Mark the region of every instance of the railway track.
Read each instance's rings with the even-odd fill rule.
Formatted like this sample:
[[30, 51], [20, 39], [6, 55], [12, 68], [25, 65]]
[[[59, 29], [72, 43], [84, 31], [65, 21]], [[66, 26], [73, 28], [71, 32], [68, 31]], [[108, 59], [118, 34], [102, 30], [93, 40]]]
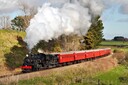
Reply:
[[0, 80], [2, 78], [13, 76], [22, 74], [22, 72], [13, 74], [5, 75], [0, 76]]

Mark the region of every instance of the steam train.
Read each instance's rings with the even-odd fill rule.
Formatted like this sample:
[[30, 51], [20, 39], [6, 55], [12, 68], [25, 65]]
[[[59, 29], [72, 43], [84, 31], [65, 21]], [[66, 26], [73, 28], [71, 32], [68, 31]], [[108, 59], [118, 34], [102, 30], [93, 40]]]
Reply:
[[59, 66], [67, 65], [69, 64], [78, 63], [82, 61], [90, 59], [99, 58], [103, 56], [105, 56], [111, 54], [111, 50], [110, 48], [107, 48], [103, 49], [90, 50], [78, 51], [72, 51], [63, 53], [59, 53], [45, 54], [44, 53], [32, 54], [27, 55], [24, 59], [23, 65], [21, 66], [22, 72], [27, 72], [36, 71], [42, 69], [51, 68]]

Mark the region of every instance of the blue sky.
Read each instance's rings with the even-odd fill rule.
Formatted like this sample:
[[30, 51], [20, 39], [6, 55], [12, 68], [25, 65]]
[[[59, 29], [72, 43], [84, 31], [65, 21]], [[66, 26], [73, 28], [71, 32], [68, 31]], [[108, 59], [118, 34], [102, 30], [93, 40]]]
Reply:
[[111, 39], [115, 36], [123, 36], [128, 38], [128, 15], [126, 14], [124, 14], [120, 13], [119, 8], [121, 6], [118, 5], [116, 5], [112, 7], [111, 8], [104, 11], [102, 15], [103, 22], [104, 24], [104, 28], [103, 32], [104, 34], [104, 38], [109, 39]]

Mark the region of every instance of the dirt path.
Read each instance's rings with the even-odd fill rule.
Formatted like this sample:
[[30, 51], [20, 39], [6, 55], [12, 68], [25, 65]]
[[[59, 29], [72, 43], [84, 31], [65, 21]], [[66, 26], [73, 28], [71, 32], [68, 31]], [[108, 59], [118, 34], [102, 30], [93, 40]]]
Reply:
[[55, 73], [59, 72], [63, 73], [63, 71], [73, 68], [71, 69], [75, 69], [79, 67], [84, 68], [88, 69], [87, 70], [91, 69], [101, 71], [106, 71], [112, 69], [112, 68], [117, 66], [117, 61], [110, 56], [108, 56], [106, 57], [101, 58], [91, 61], [87, 61], [82, 63], [76, 64], [71, 65], [57, 68], [49, 69], [41, 71], [36, 72], [28, 73], [17, 75], [13, 75], [8, 77], [2, 78], [0, 78], [0, 82], [6, 84], [10, 83], [11, 82], [18, 82], [19, 80], [23, 80], [30, 79], [36, 77], [47, 76], [53, 73]]

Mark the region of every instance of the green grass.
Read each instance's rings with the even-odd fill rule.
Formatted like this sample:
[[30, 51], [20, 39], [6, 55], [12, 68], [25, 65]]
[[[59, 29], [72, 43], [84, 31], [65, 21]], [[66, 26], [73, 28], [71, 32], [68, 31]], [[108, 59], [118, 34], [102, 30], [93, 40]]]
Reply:
[[119, 77], [123, 76], [125, 72], [127, 72], [126, 68], [123, 66], [119, 66], [115, 68], [110, 71], [109, 71], [105, 73], [98, 74], [95, 78], [98, 80], [99, 78], [100, 82], [101, 82], [107, 85], [111, 84], [114, 85], [121, 85], [122, 84], [119, 79]]
[[21, 81], [17, 84], [20, 85], [54, 85], [55, 83], [53, 78], [49, 77], [38, 77], [40, 78], [36, 78], [28, 80]]
[[77, 67], [79, 68], [72, 69], [72, 68], [67, 70], [63, 70], [63, 72], [52, 73], [48, 75], [50, 76], [46, 76], [38, 77], [32, 79], [26, 80], [22, 80], [18, 82], [18, 85], [72, 85], [76, 84], [80, 85], [80, 83], [83, 84], [81, 82], [86, 78], [89, 76], [85, 68]]
[[110, 46], [115, 45], [127, 45], [128, 47], [128, 41], [103, 41], [99, 44], [101, 45], [105, 45], [109, 46], [110, 44]]

